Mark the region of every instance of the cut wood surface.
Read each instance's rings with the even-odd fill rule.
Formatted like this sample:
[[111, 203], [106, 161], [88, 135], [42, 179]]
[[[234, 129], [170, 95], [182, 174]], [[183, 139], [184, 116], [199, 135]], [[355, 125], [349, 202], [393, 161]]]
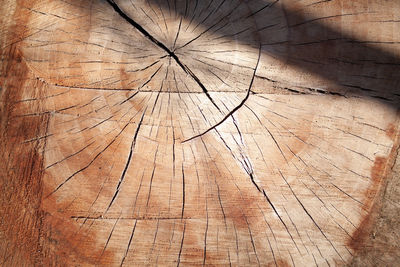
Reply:
[[0, 9], [0, 94], [1, 98], [0, 205], [0, 266], [189, 266], [198, 265], [221, 266], [296, 266], [397, 265], [400, 261], [398, 222], [400, 202], [396, 160], [399, 146], [400, 24], [400, 4], [396, 1], [372, 0], [282, 1], [262, 0], [175, 1], [163, 0], [43, 0], [21, 1], [4, 0]]

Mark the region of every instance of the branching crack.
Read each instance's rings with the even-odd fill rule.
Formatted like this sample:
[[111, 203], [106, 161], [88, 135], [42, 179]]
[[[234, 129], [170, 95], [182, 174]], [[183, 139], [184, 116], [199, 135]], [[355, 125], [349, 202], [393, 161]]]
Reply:
[[116, 4], [114, 0], [106, 0], [120, 16], [135, 28], [141, 33], [148, 39], [167, 53], [171, 57], [175, 60], [178, 65], [183, 69], [186, 74], [190, 75], [193, 79], [199, 86], [207, 97], [217, 109], [221, 112], [220, 108], [218, 106], [213, 99], [204, 85], [188, 66], [183, 63], [173, 51], [172, 51], [165, 45], [154, 37], [146, 30], [139, 24], [130, 17], [120, 9], [120, 7]]
[[214, 129], [220, 125], [224, 122], [238, 110], [245, 104], [249, 97], [251, 92], [251, 88], [253, 84], [254, 80], [256, 76], [256, 72], [258, 67], [261, 55], [261, 46], [259, 46], [259, 50], [257, 62], [253, 73], [252, 78], [249, 85], [245, 98], [233, 109], [219, 122], [206, 130], [203, 132], [187, 139], [181, 142], [184, 143], [204, 135], [205, 134]]

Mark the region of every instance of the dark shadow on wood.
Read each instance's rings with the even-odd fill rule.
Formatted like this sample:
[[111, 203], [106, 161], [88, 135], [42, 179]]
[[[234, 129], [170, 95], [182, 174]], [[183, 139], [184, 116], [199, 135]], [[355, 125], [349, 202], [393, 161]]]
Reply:
[[[257, 36], [262, 46], [262, 52], [300, 69], [304, 72], [316, 74], [323, 78], [335, 83], [335, 87], [305, 88], [312, 92], [331, 94], [336, 94], [348, 96], [359, 95], [372, 97], [396, 108], [400, 102], [400, 58], [389, 51], [376, 47], [383, 43], [358, 40], [339, 30], [328, 27], [323, 22], [327, 19], [335, 19], [335, 17], [352, 16], [358, 14], [340, 14], [327, 17], [321, 17], [309, 18], [298, 12], [294, 12], [287, 8], [282, 7], [278, 1], [264, 0], [241, 1], [237, 0], [220, 0], [216, 1], [206, 0], [169, 1], [161, 0], [148, 0], [149, 5], [157, 6], [165, 12], [175, 13], [177, 17], [182, 16], [186, 24], [182, 24], [181, 31], [190, 31], [195, 28], [201, 35], [196, 38], [206, 38], [209, 33], [222, 37], [234, 39], [243, 44], [258, 48], [259, 44], [250, 41], [249, 35]], [[179, 38], [174, 47], [169, 48], [177, 53], [194, 42], [179, 43]], [[125, 0], [115, 1], [120, 6], [124, 5], [123, 1], [129, 1], [129, 5], [134, 5], [133, 1]], [[251, 25], [256, 25], [253, 29]]]

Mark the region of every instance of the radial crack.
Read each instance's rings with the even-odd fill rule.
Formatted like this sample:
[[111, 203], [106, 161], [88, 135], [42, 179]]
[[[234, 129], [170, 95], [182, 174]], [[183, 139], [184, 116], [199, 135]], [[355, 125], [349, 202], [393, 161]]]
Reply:
[[141, 118], [139, 122], [133, 138], [132, 141], [130, 149], [130, 152], [124, 169], [122, 173], [119, 181], [114, 194], [107, 208], [106, 213], [112, 205], [116, 198], [119, 193], [121, 185], [124, 180], [126, 174], [131, 162], [132, 157], [136, 143], [137, 137], [141, 126], [143, 121], [144, 115], [146, 111], [146, 109], [143, 113]]
[[194, 81], [198, 84], [207, 97], [217, 109], [221, 112], [220, 108], [217, 105], [209, 93], [207, 89], [204, 85], [188, 66], [181, 62], [177, 55], [172, 51], [165, 45], [154, 37], [146, 30], [139, 24], [121, 10], [119, 6], [115, 2], [114, 0], [107, 0], [107, 1], [119, 15], [135, 28], [141, 33], [148, 39], [159, 47], [166, 52], [169, 56], [173, 58], [176, 62], [186, 73], [192, 77]]
[[245, 98], [233, 109], [219, 122], [201, 133], [191, 137], [181, 142], [184, 143], [194, 139], [198, 137], [202, 136], [210, 131], [214, 129], [220, 125], [224, 122], [231, 116], [239, 109], [245, 104], [249, 97], [250, 96], [251, 88], [253, 84], [256, 72], [257, 69], [259, 64], [261, 53], [261, 45], [259, 46], [259, 50], [257, 62], [255, 67], [254, 70], [251, 81], [248, 88]]

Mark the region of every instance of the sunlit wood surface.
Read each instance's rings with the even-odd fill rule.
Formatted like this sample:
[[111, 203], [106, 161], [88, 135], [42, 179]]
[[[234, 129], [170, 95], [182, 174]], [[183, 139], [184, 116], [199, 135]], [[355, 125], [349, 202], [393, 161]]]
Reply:
[[385, 186], [394, 166], [398, 148], [398, 115], [400, 64], [400, 5], [395, 1], [371, 0], [296, 1], [292, 0], [212, 1], [45, 0], [23, 1], [3, 0], [0, 10], [1, 177], [0, 264], [7, 266], [175, 266], [346, 266], [369, 245]]

